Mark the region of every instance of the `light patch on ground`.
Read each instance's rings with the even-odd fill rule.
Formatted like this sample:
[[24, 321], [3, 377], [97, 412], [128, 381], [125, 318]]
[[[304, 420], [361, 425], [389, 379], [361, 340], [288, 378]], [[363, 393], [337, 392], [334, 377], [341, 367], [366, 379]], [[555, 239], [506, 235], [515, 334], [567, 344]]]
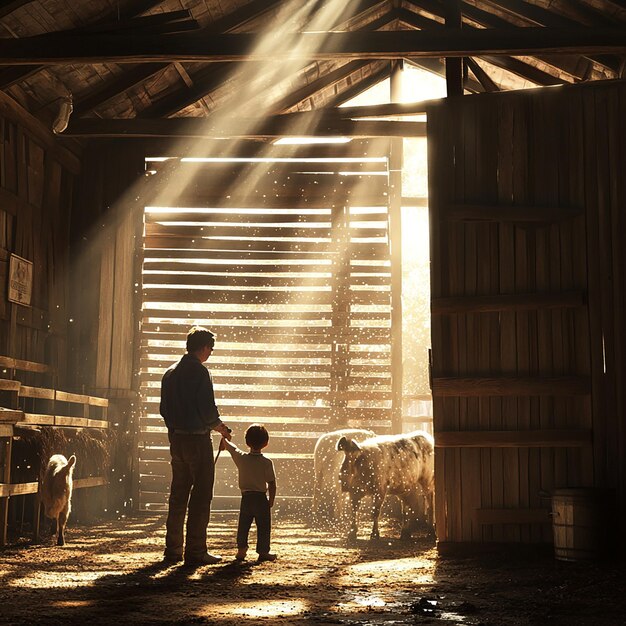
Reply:
[[57, 572], [42, 572], [16, 578], [7, 582], [8, 585], [22, 589], [60, 589], [64, 588], [71, 589], [78, 587], [91, 585], [103, 577], [114, 577], [123, 575], [120, 571], [110, 570], [109, 571], [87, 572], [66, 572], [61, 575]]
[[[239, 616], [247, 618], [275, 618], [302, 615], [307, 608], [307, 604], [299, 600], [290, 600], [286, 601], [280, 600], [274, 601], [266, 601], [246, 603], [238, 603], [221, 607], [221, 610], [225, 616]], [[215, 606], [212, 612], [215, 615]]]
[[386, 560], [368, 561], [359, 563], [346, 567], [340, 582], [346, 584], [359, 578], [374, 579], [392, 579], [399, 576], [414, 583], [423, 584], [430, 584], [434, 582], [434, 561], [428, 557], [420, 556]]

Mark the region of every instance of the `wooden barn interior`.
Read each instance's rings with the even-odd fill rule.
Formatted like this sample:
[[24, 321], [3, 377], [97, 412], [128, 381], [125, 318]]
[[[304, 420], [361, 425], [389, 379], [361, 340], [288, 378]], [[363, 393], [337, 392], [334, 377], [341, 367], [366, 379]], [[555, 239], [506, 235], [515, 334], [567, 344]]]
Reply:
[[[185, 333], [195, 323], [217, 332], [217, 347], [209, 362], [220, 412], [239, 442], [247, 425], [261, 420], [271, 429], [282, 511], [310, 510], [314, 444], [320, 434], [342, 427], [369, 428], [380, 434], [427, 428], [434, 434], [436, 541], [441, 553], [490, 544], [552, 544], [552, 498], [567, 489], [589, 494], [608, 534], [624, 526], [626, 507], [625, 307], [626, 107], [626, 4], [620, 0], [14, 0], [0, 3], [0, 543], [10, 543], [11, 533], [39, 534], [38, 480], [47, 453], [77, 454], [75, 518], [165, 512], [170, 476], [166, 429], [158, 411], [160, 376], [184, 351]], [[419, 331], [404, 324], [412, 304], [403, 299], [403, 254], [421, 239], [403, 229], [409, 212], [427, 209], [430, 258], [430, 346], [423, 346], [425, 390], [406, 384], [407, 338]], [[443, 97], [405, 100], [401, 85], [432, 75], [443, 80]], [[235, 467], [225, 462], [213, 507], [225, 510], [237, 506]], [[357, 97], [382, 84], [383, 101], [356, 105]], [[402, 157], [411, 140], [423, 147], [423, 163]], [[415, 193], [413, 182], [427, 171], [428, 183]]]

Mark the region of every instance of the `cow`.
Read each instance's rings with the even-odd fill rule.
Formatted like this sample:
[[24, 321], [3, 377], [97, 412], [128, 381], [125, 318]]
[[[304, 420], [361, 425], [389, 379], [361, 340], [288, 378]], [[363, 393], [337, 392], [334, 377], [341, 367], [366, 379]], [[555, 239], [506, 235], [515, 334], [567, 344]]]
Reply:
[[340, 470], [340, 479], [342, 491], [350, 493], [351, 509], [351, 518], [348, 539], [355, 540], [357, 536], [357, 510], [361, 499], [366, 495], [371, 495], [373, 500], [373, 526], [371, 534], [372, 539], [380, 538], [378, 524], [381, 507], [386, 496], [390, 494], [398, 496], [403, 506], [403, 520], [401, 538], [409, 538], [423, 498], [425, 518], [428, 524], [432, 526], [433, 517], [434, 465], [434, 445], [432, 437], [424, 431], [415, 431], [404, 435], [382, 436], [370, 438], [359, 444], [346, 436], [342, 436], [337, 443], [337, 450], [342, 450], [345, 454]]
[[318, 524], [330, 521], [339, 521], [345, 517], [345, 495], [342, 491], [339, 479], [339, 473], [343, 457], [337, 449], [337, 444], [341, 437], [348, 437], [359, 442], [375, 436], [372, 431], [361, 429], [343, 429], [326, 433], [319, 437], [314, 448], [314, 472], [313, 511], [314, 519]]
[[54, 454], [49, 460], [43, 478], [40, 494], [46, 516], [56, 521], [57, 545], [62, 546], [66, 543], [64, 533], [67, 521], [71, 508], [71, 502], [73, 479], [73, 473], [77, 457], [73, 455], [68, 459], [60, 454]]

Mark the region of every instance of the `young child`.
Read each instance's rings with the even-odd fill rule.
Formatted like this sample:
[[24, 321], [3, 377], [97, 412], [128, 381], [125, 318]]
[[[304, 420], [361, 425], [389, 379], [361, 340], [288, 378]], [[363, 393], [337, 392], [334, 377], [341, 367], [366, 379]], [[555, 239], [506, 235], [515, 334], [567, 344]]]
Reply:
[[246, 430], [245, 441], [251, 450], [247, 453], [242, 451], [230, 441], [222, 437], [220, 444], [220, 449], [227, 449], [237, 466], [239, 474], [239, 487], [242, 493], [237, 534], [237, 542], [238, 550], [235, 558], [240, 561], [245, 559], [248, 547], [248, 534], [254, 519], [257, 529], [257, 542], [256, 547], [259, 561], [276, 561], [276, 555], [270, 552], [271, 517], [270, 510], [273, 506], [276, 494], [276, 483], [273, 465], [272, 461], [262, 454], [262, 449], [266, 447], [269, 441], [269, 434], [265, 427], [259, 424], [253, 424]]

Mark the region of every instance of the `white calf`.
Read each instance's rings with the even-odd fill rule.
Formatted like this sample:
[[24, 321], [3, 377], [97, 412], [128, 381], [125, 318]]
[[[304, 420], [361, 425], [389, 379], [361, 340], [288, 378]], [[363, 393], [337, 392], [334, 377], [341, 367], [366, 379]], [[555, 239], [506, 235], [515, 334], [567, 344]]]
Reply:
[[43, 504], [46, 516], [56, 521], [57, 545], [65, 545], [64, 533], [66, 524], [71, 509], [72, 477], [76, 459], [74, 454], [67, 460], [62, 454], [54, 454], [50, 459], [46, 468], [41, 487], [40, 497]]

